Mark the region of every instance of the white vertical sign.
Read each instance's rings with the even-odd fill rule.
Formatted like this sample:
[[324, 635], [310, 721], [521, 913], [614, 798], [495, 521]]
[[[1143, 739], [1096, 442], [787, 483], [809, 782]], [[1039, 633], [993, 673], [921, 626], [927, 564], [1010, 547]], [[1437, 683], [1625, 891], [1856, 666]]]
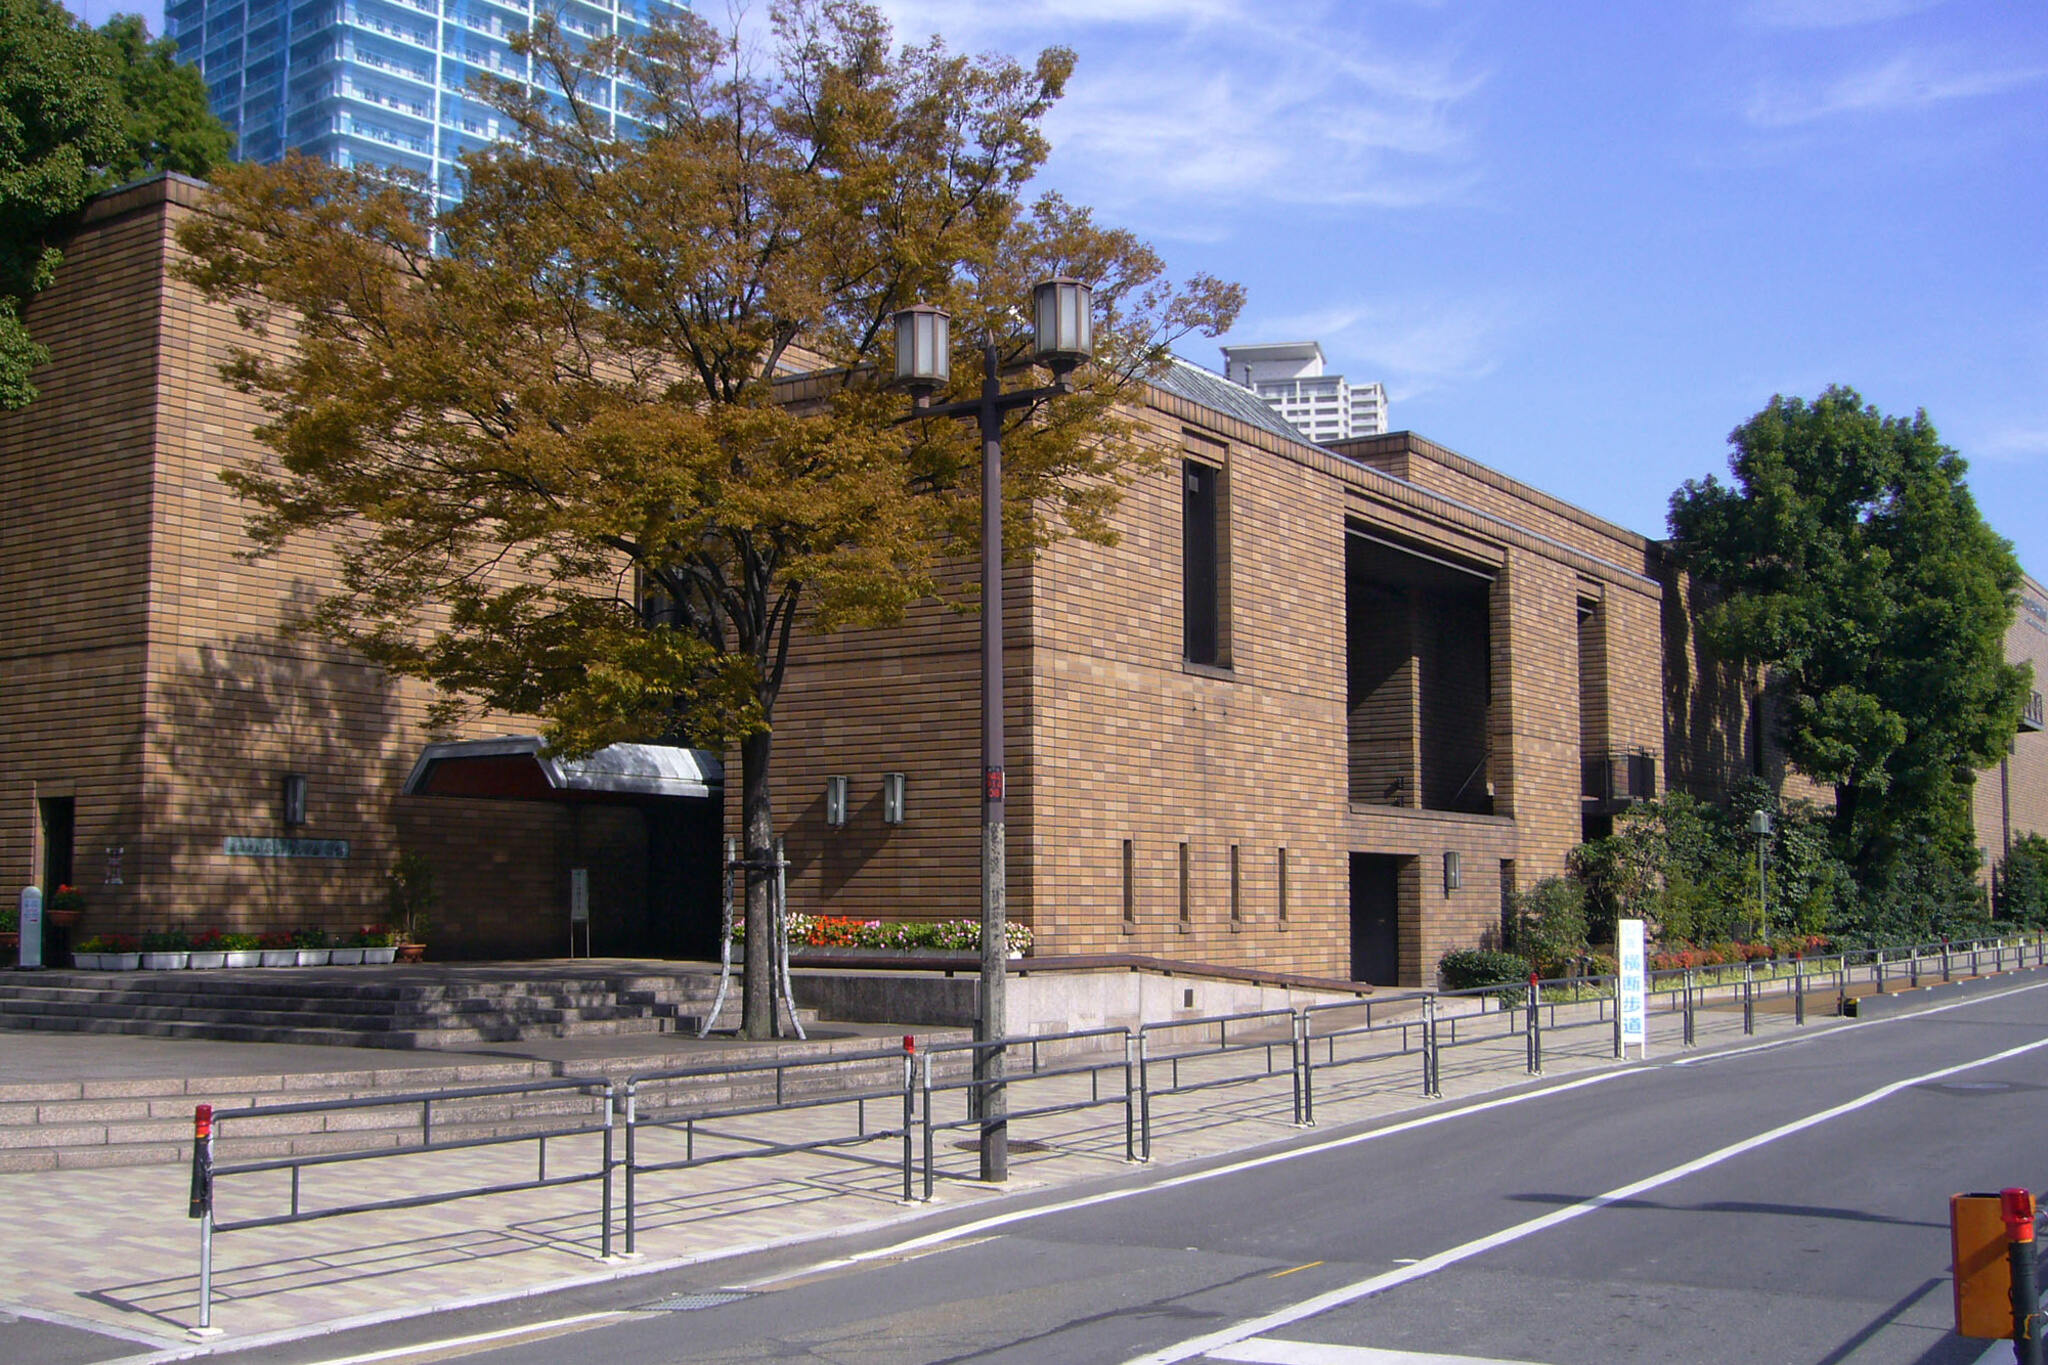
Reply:
[[21, 890], [18, 904], [19, 964], [22, 968], [39, 968], [43, 967], [43, 931], [44, 923], [43, 894], [37, 886], [26, 886]]
[[587, 924], [589, 917], [589, 873], [587, 868], [578, 867], [570, 869], [570, 918], [572, 924]]
[[1624, 919], [1617, 922], [1618, 972], [1617, 995], [1623, 1049], [1631, 1045], [1647, 1048], [1646, 1013], [1646, 965], [1644, 923], [1641, 919]]

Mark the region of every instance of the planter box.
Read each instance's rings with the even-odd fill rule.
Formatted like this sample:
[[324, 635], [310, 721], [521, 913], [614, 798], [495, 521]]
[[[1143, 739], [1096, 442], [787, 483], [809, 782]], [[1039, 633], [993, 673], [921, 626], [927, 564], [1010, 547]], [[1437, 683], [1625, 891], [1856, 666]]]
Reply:
[[361, 965], [364, 960], [364, 949], [359, 947], [337, 948], [329, 950], [331, 965]]
[[226, 950], [196, 950], [189, 953], [187, 966], [192, 969], [218, 969], [226, 966]]
[[186, 968], [191, 955], [188, 951], [152, 952], [142, 952], [141, 957], [141, 966], [143, 970], [181, 970]]
[[80, 969], [91, 970], [106, 970], [110, 969], [104, 960], [115, 955], [96, 953], [75, 953], [73, 955], [74, 966]]
[[363, 950], [363, 960], [366, 965], [387, 965], [394, 962], [397, 951], [396, 945], [383, 947], [368, 947]]
[[319, 949], [310, 949], [303, 948], [294, 950], [296, 966], [320, 966], [329, 965], [331, 950], [323, 948]]
[[283, 949], [264, 949], [258, 954], [261, 967], [289, 967], [298, 965], [298, 950], [289, 948]]
[[259, 950], [230, 950], [224, 953], [224, 965], [228, 968], [253, 968], [263, 965], [264, 954]]

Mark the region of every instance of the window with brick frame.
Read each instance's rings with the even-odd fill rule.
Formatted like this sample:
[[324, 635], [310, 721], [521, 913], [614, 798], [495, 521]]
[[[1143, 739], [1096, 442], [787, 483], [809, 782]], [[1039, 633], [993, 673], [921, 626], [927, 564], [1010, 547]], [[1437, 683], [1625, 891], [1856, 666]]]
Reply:
[[1183, 554], [1184, 660], [1195, 665], [1229, 667], [1228, 616], [1228, 542], [1226, 480], [1223, 467], [1200, 459], [1183, 459]]

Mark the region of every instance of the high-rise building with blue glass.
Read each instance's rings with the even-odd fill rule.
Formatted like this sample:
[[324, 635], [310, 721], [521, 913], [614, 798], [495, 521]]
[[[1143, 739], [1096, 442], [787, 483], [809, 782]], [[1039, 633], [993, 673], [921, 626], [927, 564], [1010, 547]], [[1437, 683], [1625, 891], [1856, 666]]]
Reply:
[[[462, 193], [456, 157], [511, 133], [500, 115], [468, 89], [473, 75], [486, 72], [520, 81], [531, 79], [530, 63], [513, 51], [507, 39], [528, 26], [536, 12], [553, 15], [569, 33], [593, 37], [642, 31], [653, 18], [685, 8], [671, 0], [168, 0], [165, 31], [178, 42], [182, 59], [197, 64], [211, 91], [212, 107], [236, 134], [241, 158], [270, 162], [292, 148], [342, 166], [380, 165], [415, 173], [445, 205]], [[629, 119], [621, 83], [603, 83], [587, 92], [592, 104], [613, 119]]]

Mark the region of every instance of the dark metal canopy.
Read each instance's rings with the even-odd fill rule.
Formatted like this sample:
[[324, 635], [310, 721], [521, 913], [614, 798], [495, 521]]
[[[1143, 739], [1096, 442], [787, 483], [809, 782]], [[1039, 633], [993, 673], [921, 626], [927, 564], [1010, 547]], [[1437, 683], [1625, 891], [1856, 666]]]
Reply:
[[599, 801], [659, 797], [709, 799], [722, 794], [722, 760], [708, 751], [666, 746], [619, 743], [577, 760], [545, 756], [540, 736], [508, 736], [494, 739], [430, 743], [425, 747], [402, 788], [404, 795], [551, 801]]

